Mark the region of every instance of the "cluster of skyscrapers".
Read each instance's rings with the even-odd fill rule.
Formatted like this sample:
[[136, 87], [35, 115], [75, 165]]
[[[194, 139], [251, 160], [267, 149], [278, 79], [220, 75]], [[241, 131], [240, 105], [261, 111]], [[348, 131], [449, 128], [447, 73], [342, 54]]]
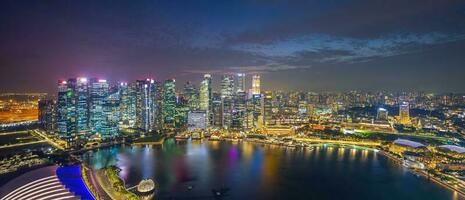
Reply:
[[[460, 105], [463, 97], [455, 95], [435, 95], [410, 93], [368, 92], [321, 93], [292, 91], [261, 91], [260, 75], [250, 76], [250, 88], [246, 88], [246, 74], [222, 74], [219, 86], [213, 91], [212, 78], [211, 74], [205, 74], [199, 85], [187, 82], [177, 89], [175, 79], [170, 79], [162, 82], [151, 79], [137, 80], [131, 83], [121, 82], [110, 83], [105, 80], [96, 78], [75, 78], [59, 81], [57, 97], [51, 100], [40, 100], [39, 105], [39, 119], [44, 129], [66, 141], [71, 145], [84, 143], [93, 139], [112, 140], [120, 136], [121, 131], [137, 133], [142, 136], [159, 133], [217, 129], [226, 132], [253, 132], [268, 131], [274, 128], [297, 126], [311, 123], [318, 124], [331, 124], [367, 122], [389, 125], [389, 121], [408, 127], [415, 126], [419, 129], [431, 127], [444, 127], [440, 130], [448, 129], [444, 124], [453, 123], [431, 117], [411, 117], [409, 111], [412, 107], [421, 110], [432, 110], [441, 109], [450, 105]], [[369, 108], [371, 107], [379, 108], [373, 116], [368, 115], [351, 108]], [[399, 109], [398, 115], [391, 119], [388, 114], [394, 115], [395, 107]], [[457, 112], [449, 111], [452, 116]]]
[[102, 79], [81, 77], [58, 81], [58, 93], [56, 99], [50, 100], [43, 100], [39, 103], [40, 119], [45, 128], [70, 144], [74, 145], [88, 141], [94, 138], [104, 140], [111, 140], [119, 136], [120, 131], [124, 129], [135, 130], [142, 135], [164, 132], [215, 128], [234, 131], [240, 131], [256, 128], [263, 125], [267, 110], [271, 111], [271, 103], [266, 102], [268, 94], [260, 92], [260, 76], [255, 74], [252, 78], [252, 87], [247, 93], [246, 86], [246, 74], [241, 73], [233, 75], [226, 74], [221, 77], [219, 92], [213, 92], [212, 85], [212, 78], [211, 74], [205, 74], [198, 88], [190, 82], [185, 83], [182, 89], [177, 92], [174, 78], [160, 82], [151, 79], [137, 80], [131, 83], [122, 82], [111, 84], [106, 80]]

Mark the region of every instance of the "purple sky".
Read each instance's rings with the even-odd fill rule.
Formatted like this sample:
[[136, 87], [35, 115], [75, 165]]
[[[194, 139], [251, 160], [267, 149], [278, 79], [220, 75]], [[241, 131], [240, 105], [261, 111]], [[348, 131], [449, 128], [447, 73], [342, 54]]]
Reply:
[[442, 92], [465, 92], [465, 1], [434, 0], [300, 1], [269, 1], [264, 0], [246, 1], [112, 1], [60, 0], [52, 1], [2, 0], [0, 6], [0, 92], [23, 91], [36, 91], [55, 92], [57, 79], [80, 76], [99, 77], [117, 81], [129, 81], [150, 77], [160, 80], [175, 78], [179, 84], [191, 79], [197, 85], [204, 73], [213, 73], [213, 79], [217, 81], [222, 73], [260, 73], [263, 79], [262, 84], [265, 89], [293, 89], [314, 91], [367, 90], [416, 90]]

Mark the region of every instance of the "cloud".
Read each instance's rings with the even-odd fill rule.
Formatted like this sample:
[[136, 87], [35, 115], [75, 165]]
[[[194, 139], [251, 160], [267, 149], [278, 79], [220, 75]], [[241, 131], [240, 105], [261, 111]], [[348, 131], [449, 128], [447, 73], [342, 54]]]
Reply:
[[243, 66], [236, 66], [228, 67], [221, 69], [210, 69], [206, 68], [202, 69], [189, 69], [184, 71], [184, 75], [189, 74], [203, 74], [207, 73], [212, 74], [220, 74], [235, 73], [239, 72], [244, 73], [261, 73], [261, 74], [265, 73], [276, 72], [294, 70], [305, 69], [309, 69], [312, 67], [309, 65], [304, 66], [290, 65], [278, 63], [268, 63], [263, 65], [249, 66], [251, 65]]
[[326, 1], [322, 2], [318, 1], [305, 3], [293, 4], [282, 7], [289, 10], [285, 17], [279, 18], [253, 29], [249, 29], [245, 30], [239, 34], [233, 35], [225, 40], [226, 43], [234, 45], [249, 44], [267, 44], [316, 34], [325, 35], [329, 35], [335, 37], [345, 37], [363, 39], [378, 38], [385, 35], [406, 32], [416, 34], [421, 34], [440, 31], [447, 33], [465, 32], [465, 14], [463, 11], [465, 5], [462, 1], [450, 0], [434, 0], [425, 2], [424, 0], [411, 0], [369, 1], [358, 0], [354, 1], [341, 1], [337, 3], [330, 1]]
[[238, 45], [232, 48], [261, 55], [282, 64], [294, 65], [298, 66], [322, 63], [346, 63], [350, 64], [360, 62], [364, 62], [379, 58], [389, 57], [421, 51], [435, 45], [463, 40], [465, 39], [464, 35], [458, 34], [454, 35], [437, 32], [421, 34], [407, 33], [391, 34], [376, 38], [364, 39], [344, 37], [337, 37], [326, 35], [310, 35], [302, 37], [265, 44], [250, 44]]

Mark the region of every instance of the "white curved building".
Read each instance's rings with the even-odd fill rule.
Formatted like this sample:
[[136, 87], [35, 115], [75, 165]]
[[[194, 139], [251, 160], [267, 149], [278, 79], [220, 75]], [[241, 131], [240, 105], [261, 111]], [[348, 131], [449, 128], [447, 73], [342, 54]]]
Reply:
[[66, 167], [48, 166], [50, 167], [45, 167], [28, 172], [10, 181], [0, 188], [0, 200], [67, 200], [90, 199], [94, 199], [94, 198], [83, 184], [80, 174], [77, 174], [80, 170], [79, 166], [70, 167]]

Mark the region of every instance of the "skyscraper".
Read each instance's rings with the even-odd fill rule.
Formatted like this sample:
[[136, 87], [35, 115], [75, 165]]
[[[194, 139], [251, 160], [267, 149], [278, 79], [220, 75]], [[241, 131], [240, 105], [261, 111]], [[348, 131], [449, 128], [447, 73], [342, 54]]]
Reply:
[[410, 124], [409, 107], [409, 103], [404, 101], [405, 102], [401, 102], [399, 106], [399, 120], [401, 124]]
[[90, 80], [90, 84], [89, 88], [90, 92], [90, 125], [92, 134], [98, 134], [103, 138], [107, 136], [106, 128], [107, 124], [106, 114], [104, 112], [104, 108], [109, 91], [109, 86], [106, 80], [93, 78]]
[[136, 104], [135, 108], [136, 110], [136, 117], [135, 126], [144, 132], [144, 134], [151, 132], [160, 128], [161, 118], [157, 116], [161, 116], [160, 107], [161, 109], [159, 102], [157, 98], [160, 95], [159, 86], [153, 79], [148, 79], [144, 80], [137, 80], [135, 84]]
[[242, 92], [246, 92], [245, 85], [245, 79], [246, 77], [244, 73], [238, 73], [236, 76], [236, 90], [235, 92], [237, 93]]
[[102, 138], [104, 140], [109, 140], [113, 139], [119, 135], [119, 123], [121, 120], [120, 104], [121, 102], [120, 94], [118, 88], [111, 88], [104, 102], [103, 110], [105, 118], [105, 123], [103, 127]]
[[88, 82], [87, 78], [83, 77], [79, 77], [81, 78], [77, 78], [77, 80], [74, 98], [76, 98], [76, 127], [77, 133], [83, 137], [87, 138], [88, 137], [90, 132], [89, 127], [89, 97]]
[[257, 95], [261, 93], [260, 86], [260, 76], [258, 75], [254, 75], [252, 81], [252, 93], [253, 95]]
[[214, 93], [212, 99], [212, 104], [211, 117], [212, 117], [211, 121], [211, 125], [216, 128], [221, 128], [223, 123], [222, 122], [222, 101], [221, 97], [218, 93]]
[[222, 106], [222, 127], [226, 129], [227, 129], [231, 128], [232, 122], [233, 102], [234, 82], [234, 78], [230, 75], [223, 75], [221, 83], [221, 93], [220, 91]]
[[265, 91], [263, 96], [262, 99], [262, 112], [261, 114], [263, 118], [263, 124], [266, 126], [275, 125], [275, 121], [273, 120], [272, 103], [272, 92], [270, 91]]
[[136, 85], [134, 84], [129, 84], [125, 82], [121, 82], [119, 87], [120, 99], [120, 103], [121, 121], [120, 123], [121, 127], [126, 128], [135, 128], [136, 122]]
[[198, 110], [199, 108], [199, 93], [198, 91], [192, 83], [188, 81], [184, 86], [182, 93], [182, 95], [187, 105], [190, 110]]
[[90, 135], [89, 120], [90, 113], [89, 106], [89, 100], [90, 96], [89, 89], [89, 84], [87, 78], [82, 77], [80, 78], [71, 78], [66, 81], [59, 81], [58, 86], [57, 113], [57, 118], [58, 136], [67, 142], [69, 147], [75, 147], [86, 142], [86, 141]]
[[175, 80], [173, 79], [167, 79], [169, 80], [165, 80], [163, 90], [163, 106], [162, 110], [163, 112], [164, 128], [174, 128], [175, 116], [176, 101], [175, 84]]
[[189, 110], [188, 101], [182, 96], [177, 96], [176, 99], [175, 110], [174, 121], [176, 130], [181, 131], [186, 129], [187, 128], [188, 118], [188, 113], [190, 109]]
[[74, 104], [73, 95], [72, 84], [70, 88], [68, 88], [68, 82], [61, 79], [58, 83], [57, 109], [57, 120], [58, 136], [62, 139], [66, 141], [69, 147], [74, 145], [74, 139], [76, 135], [75, 122], [75, 108]]
[[247, 125], [245, 120], [246, 114], [246, 93], [243, 91], [241, 91], [236, 93], [233, 98], [233, 102], [234, 106], [232, 113], [232, 128], [235, 130], [243, 130]]
[[379, 108], [377, 111], [377, 120], [388, 120], [388, 111], [384, 108]]
[[[252, 98], [247, 100], [247, 105], [246, 103], [247, 111], [246, 117], [247, 123], [246, 121], [247, 127], [247, 129], [256, 128], [258, 128], [258, 125], [259, 115], [260, 117], [263, 111], [262, 103], [262, 95], [258, 94], [256, 95], [252, 95]], [[263, 121], [263, 117], [262, 117], [261, 121]]]
[[56, 130], [56, 118], [57, 120], [56, 113], [56, 101], [49, 99], [41, 99], [38, 104], [38, 111], [39, 111], [38, 115], [38, 119], [40, 124], [45, 131], [47, 131], [47, 134], [55, 134]]
[[212, 82], [211, 75], [209, 74], [205, 74], [200, 86], [199, 99], [199, 109], [204, 111], [206, 112], [207, 120], [207, 125], [208, 127], [212, 123], [213, 119], [212, 106], [212, 88], [211, 84]]

